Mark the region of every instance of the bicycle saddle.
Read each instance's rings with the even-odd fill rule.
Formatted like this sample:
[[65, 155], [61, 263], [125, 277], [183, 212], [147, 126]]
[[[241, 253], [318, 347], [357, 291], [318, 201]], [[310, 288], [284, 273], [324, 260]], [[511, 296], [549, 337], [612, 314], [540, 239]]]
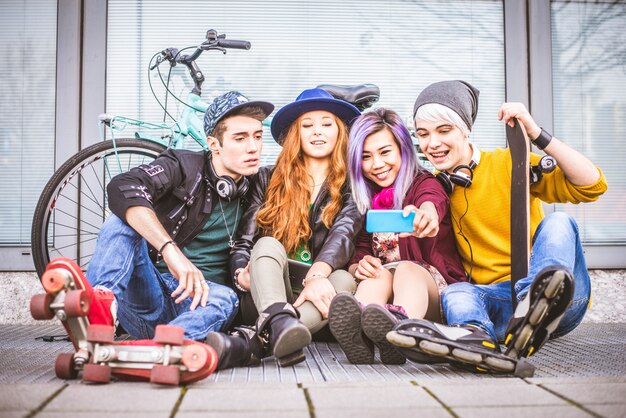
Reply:
[[347, 85], [341, 85], [324, 84], [316, 86], [330, 93], [334, 97], [352, 104], [362, 111], [368, 108], [378, 101], [380, 96], [380, 91], [379, 87], [373, 84]]

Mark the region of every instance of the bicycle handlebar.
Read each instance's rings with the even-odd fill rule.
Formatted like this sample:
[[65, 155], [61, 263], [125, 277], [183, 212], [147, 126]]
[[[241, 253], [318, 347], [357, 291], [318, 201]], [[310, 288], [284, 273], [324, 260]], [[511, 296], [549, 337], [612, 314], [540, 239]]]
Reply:
[[217, 43], [219, 47], [226, 48], [241, 49], [245, 50], [249, 50], [251, 47], [251, 43], [248, 41], [236, 40], [218, 39]]

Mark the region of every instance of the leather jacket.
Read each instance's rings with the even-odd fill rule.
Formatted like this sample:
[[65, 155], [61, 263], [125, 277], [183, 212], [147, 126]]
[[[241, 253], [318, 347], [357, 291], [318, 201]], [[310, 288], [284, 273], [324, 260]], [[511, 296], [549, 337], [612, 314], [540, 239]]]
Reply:
[[[213, 204], [217, 196], [214, 187], [215, 177], [208, 168], [210, 161], [210, 151], [167, 150], [151, 163], [142, 165], [114, 177], [108, 185], [109, 207], [114, 214], [124, 221], [127, 209], [133, 206], [143, 206], [153, 209], [162, 225], [179, 247], [183, 248], [188, 244], [201, 232], [213, 209]], [[149, 245], [149, 251], [152, 261], [156, 260], [157, 250]], [[245, 195], [239, 204], [245, 205]]]
[[[323, 185], [310, 211], [309, 220], [312, 231], [312, 235], [308, 243], [313, 262], [322, 261], [330, 265], [333, 270], [346, 267], [354, 252], [354, 241], [362, 225], [362, 216], [359, 212], [352, 198], [348, 181], [343, 186], [342, 192], [344, 204], [341, 210], [336, 216], [330, 231], [326, 228], [321, 219], [322, 209], [330, 202], [330, 197], [327, 187]], [[239, 268], [244, 268], [249, 261], [252, 248], [257, 240], [265, 234], [259, 229], [256, 221], [257, 215], [265, 200], [265, 192], [274, 169], [274, 166], [261, 168], [252, 181], [248, 198], [248, 205], [239, 224], [236, 243], [231, 252], [231, 274]], [[290, 216], [286, 212], [283, 216]]]

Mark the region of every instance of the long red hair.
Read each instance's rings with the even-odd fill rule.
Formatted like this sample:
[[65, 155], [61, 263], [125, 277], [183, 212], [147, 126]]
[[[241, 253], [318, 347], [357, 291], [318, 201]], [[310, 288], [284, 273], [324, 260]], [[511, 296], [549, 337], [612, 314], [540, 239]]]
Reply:
[[[268, 235], [272, 236], [282, 243], [289, 255], [294, 254], [300, 245], [307, 243], [313, 233], [309, 221], [309, 209], [312, 192], [310, 188], [311, 177], [307, 172], [301, 150], [300, 127], [301, 116], [292, 123], [283, 141], [283, 149], [279, 155], [265, 195], [265, 201], [257, 216], [257, 224]], [[333, 115], [339, 129], [337, 141], [334, 149], [330, 156], [330, 170], [326, 180], [326, 184], [330, 195], [330, 201], [322, 210], [321, 218], [326, 228], [330, 229], [336, 216], [342, 210], [343, 202], [341, 190], [346, 180], [347, 172], [346, 158], [347, 153], [348, 131], [346, 126], [342, 120]]]

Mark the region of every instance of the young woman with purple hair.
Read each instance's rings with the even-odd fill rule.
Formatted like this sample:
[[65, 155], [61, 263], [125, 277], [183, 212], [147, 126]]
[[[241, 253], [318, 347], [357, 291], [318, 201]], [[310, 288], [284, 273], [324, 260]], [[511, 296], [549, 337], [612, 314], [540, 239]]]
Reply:
[[374, 345], [379, 348], [381, 361], [387, 364], [402, 364], [406, 359], [388, 343], [385, 336], [401, 318], [426, 318], [438, 322], [442, 321], [439, 294], [450, 283], [467, 280], [456, 247], [450, 217], [448, 196], [436, 178], [419, 165], [410, 134], [397, 113], [390, 109], [380, 108], [360, 116], [351, 127], [348, 149], [348, 164], [353, 198], [362, 214], [371, 209], [402, 209], [405, 216], [414, 211], [414, 230], [409, 233], [368, 233], [363, 229], [357, 238], [355, 254], [351, 260], [349, 270], [359, 282], [355, 295], [345, 292], [338, 294], [331, 303], [329, 314], [330, 329], [351, 363], [374, 363]]

